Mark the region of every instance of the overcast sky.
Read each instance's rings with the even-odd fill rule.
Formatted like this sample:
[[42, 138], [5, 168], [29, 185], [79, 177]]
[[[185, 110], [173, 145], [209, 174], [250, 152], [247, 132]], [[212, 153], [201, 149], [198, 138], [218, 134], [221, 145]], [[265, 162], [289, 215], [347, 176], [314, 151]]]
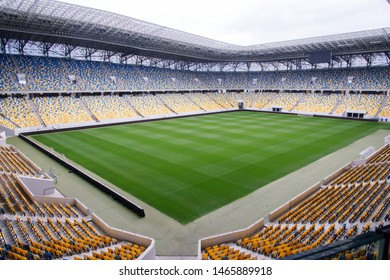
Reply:
[[386, 27], [390, 27], [390, 5], [387, 0], [240, 0], [236, 1], [230, 0], [83, 0], [64, 0], [62, 1], [113, 12], [150, 22], [225, 42], [244, 46], [293, 39], [297, 39]]

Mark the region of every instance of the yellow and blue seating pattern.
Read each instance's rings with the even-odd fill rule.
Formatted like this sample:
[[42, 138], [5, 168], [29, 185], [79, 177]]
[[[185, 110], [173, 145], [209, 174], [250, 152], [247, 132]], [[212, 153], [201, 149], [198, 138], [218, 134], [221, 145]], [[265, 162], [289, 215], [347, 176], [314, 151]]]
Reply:
[[135, 260], [145, 251], [145, 247], [136, 243], [115, 239], [103, 233], [92, 221], [90, 217], [85, 215], [77, 208], [67, 203], [41, 202], [32, 201], [24, 192], [16, 179], [16, 175], [33, 176], [42, 176], [42, 171], [30, 163], [13, 147], [0, 146], [0, 260], [39, 260], [62, 259], [84, 259], [89, 260], [94, 259], [107, 260], [111, 259], [128, 260]]
[[[298, 205], [281, 216], [277, 220], [269, 222], [257, 234], [234, 241], [207, 247], [202, 252], [202, 260], [219, 260], [223, 259], [230, 260], [255, 259], [278, 259], [313, 249], [320, 246], [329, 244], [340, 239], [346, 239], [390, 223], [389, 209], [390, 203], [390, 146], [388, 146], [363, 165], [351, 166], [328, 184], [323, 186], [316, 192], [305, 199]], [[361, 249], [343, 254], [334, 259], [373, 259], [378, 254], [371, 248], [359, 248]]]

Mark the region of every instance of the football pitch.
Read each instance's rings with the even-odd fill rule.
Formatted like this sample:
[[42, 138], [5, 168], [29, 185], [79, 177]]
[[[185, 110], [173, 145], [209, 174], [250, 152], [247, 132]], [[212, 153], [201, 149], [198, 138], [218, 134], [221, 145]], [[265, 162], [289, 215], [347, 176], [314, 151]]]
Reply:
[[389, 124], [360, 121], [307, 117], [253, 112], [232, 112], [220, 114], [207, 115], [114, 126], [31, 136], [35, 139], [122, 189], [183, 224], [186, 224], [237, 199], [246, 195], [271, 182], [296, 170], [379, 129], [390, 129]]

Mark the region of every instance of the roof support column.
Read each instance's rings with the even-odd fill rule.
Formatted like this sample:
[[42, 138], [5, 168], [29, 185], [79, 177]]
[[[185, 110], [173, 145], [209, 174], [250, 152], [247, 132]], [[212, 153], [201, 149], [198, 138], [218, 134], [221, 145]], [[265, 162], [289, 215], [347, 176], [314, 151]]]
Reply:
[[51, 48], [54, 44], [50, 43], [43, 43], [42, 46], [43, 51], [43, 55], [48, 56], [49, 56], [49, 52]]
[[71, 58], [71, 54], [76, 48], [75, 46], [67, 45], [65, 45], [64, 48], [64, 56], [70, 58]]
[[18, 51], [20, 54], [24, 54], [24, 48], [28, 42], [28, 40], [18, 40]]
[[6, 47], [9, 39], [7, 39], [1, 38], [1, 52], [5, 54], [6, 52]]

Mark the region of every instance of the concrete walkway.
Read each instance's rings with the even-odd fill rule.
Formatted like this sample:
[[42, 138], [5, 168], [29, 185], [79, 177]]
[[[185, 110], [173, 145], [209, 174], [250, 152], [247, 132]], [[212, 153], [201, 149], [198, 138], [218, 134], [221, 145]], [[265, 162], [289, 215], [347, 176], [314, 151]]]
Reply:
[[104, 220], [111, 226], [130, 231], [135, 233], [154, 238], [156, 242], [157, 256], [196, 256], [198, 240], [204, 237], [245, 228], [319, 181], [352, 160], [359, 159], [358, 153], [370, 146], [378, 148], [384, 145], [384, 137], [390, 135], [390, 130], [380, 130], [345, 147], [301, 169], [271, 183], [254, 192], [227, 205], [186, 225], [181, 224], [95, 175], [93, 175], [120, 193], [134, 201], [145, 209], [146, 217], [140, 218], [116, 202], [112, 199], [54, 161], [18, 138], [7, 138], [7, 143], [14, 145], [39, 166], [47, 171], [51, 166], [57, 171], [57, 188], [64, 196], [77, 198]]

